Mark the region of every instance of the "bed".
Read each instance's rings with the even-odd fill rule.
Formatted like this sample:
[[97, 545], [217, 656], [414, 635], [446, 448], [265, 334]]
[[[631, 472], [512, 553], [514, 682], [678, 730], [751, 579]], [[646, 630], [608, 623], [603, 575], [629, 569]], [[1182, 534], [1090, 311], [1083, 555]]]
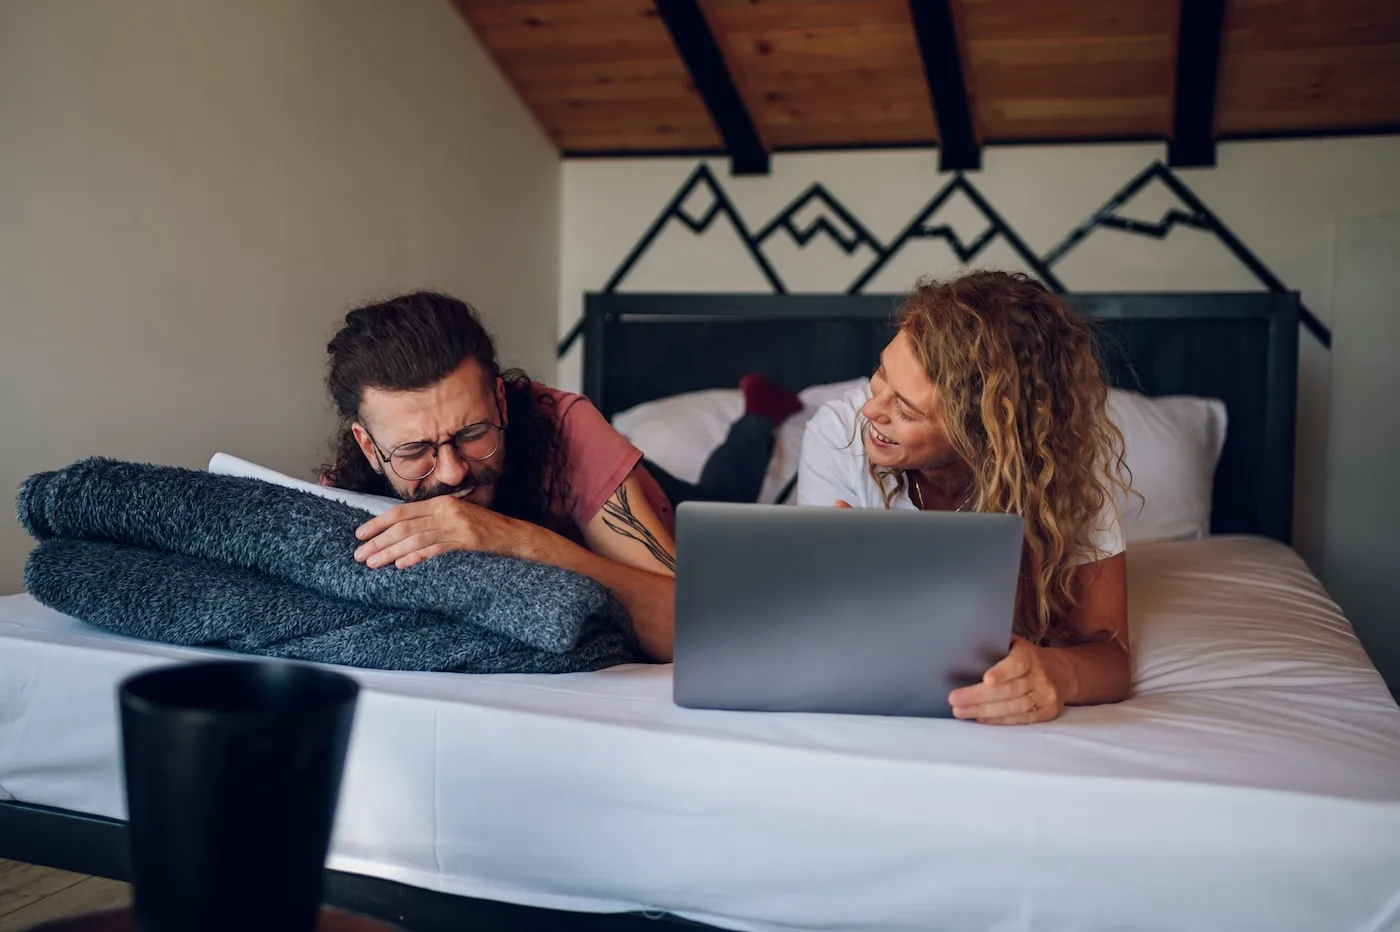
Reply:
[[[1400, 927], [1400, 711], [1335, 605], [1290, 546], [1298, 302], [1293, 295], [1073, 295], [1100, 328], [1114, 384], [1150, 397], [1216, 398], [1229, 418], [1209, 487], [1209, 533], [1128, 545], [1135, 696], [1121, 705], [1075, 709], [1046, 725], [1001, 730], [954, 721], [680, 710], [670, 700], [670, 667], [644, 664], [583, 675], [478, 677], [349, 670], [364, 685], [330, 860], [329, 900], [414, 928], [656, 928], [659, 921], [746, 930], [1109, 929], [1386, 929]], [[126, 876], [114, 684], [127, 673], [201, 653], [120, 639], [45, 609], [24, 595], [0, 599], [0, 797], [0, 855], [116, 877]], [[755, 367], [795, 389], [835, 384], [870, 372], [895, 302], [891, 296], [592, 295], [587, 302], [586, 391], [614, 419], [696, 392], [726, 391]]]

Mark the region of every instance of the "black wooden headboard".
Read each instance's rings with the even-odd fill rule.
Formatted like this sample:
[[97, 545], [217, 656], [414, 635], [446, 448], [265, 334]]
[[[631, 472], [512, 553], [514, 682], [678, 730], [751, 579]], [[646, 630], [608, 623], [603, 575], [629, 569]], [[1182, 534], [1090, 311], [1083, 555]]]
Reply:
[[[1296, 293], [1227, 293], [1071, 294], [1065, 298], [1097, 327], [1104, 362], [1112, 384], [1152, 395], [1188, 394], [1222, 399], [1228, 411], [1227, 439], [1216, 475], [1212, 516], [1213, 533], [1261, 534], [1291, 544], [1292, 527], [1299, 301]], [[901, 298], [895, 295], [654, 294], [610, 293], [586, 296], [583, 390], [606, 417], [645, 401], [699, 389], [735, 387], [743, 374], [757, 369], [792, 390], [869, 375], [891, 334], [891, 320]]]

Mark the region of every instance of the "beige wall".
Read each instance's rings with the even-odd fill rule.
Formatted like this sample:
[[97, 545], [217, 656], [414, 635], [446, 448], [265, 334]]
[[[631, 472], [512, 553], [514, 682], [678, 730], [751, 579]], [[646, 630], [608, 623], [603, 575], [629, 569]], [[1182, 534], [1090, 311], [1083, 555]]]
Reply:
[[[321, 384], [324, 346], [336, 319], [351, 303], [425, 285], [449, 290], [479, 305], [509, 360], [552, 377], [558, 285], [559, 163], [551, 146], [445, 0], [7, 0], [0, 4], [0, 484], [7, 502], [24, 476], [94, 454], [195, 467], [221, 449], [305, 477], [319, 461], [332, 423]], [[18, 591], [29, 541], [5, 504], [0, 510], [0, 593]]]

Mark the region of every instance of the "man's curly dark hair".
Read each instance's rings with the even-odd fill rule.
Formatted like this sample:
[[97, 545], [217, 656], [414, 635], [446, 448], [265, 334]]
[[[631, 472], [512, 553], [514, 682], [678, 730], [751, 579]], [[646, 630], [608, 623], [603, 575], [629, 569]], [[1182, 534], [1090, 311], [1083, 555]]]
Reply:
[[425, 389], [445, 379], [469, 357], [482, 367], [492, 385], [498, 376], [504, 381], [508, 424], [505, 433], [505, 468], [497, 488], [494, 511], [545, 526], [554, 495], [564, 499], [570, 494], [564, 474], [564, 456], [552, 410], [555, 401], [518, 368], [501, 372], [493, 340], [474, 309], [464, 302], [439, 292], [420, 291], [352, 309], [327, 347], [329, 358], [327, 386], [340, 420], [332, 444], [333, 462], [322, 466], [321, 477], [337, 488], [392, 497], [395, 493], [385, 477], [371, 468], [350, 429], [359, 416], [365, 390], [410, 391]]

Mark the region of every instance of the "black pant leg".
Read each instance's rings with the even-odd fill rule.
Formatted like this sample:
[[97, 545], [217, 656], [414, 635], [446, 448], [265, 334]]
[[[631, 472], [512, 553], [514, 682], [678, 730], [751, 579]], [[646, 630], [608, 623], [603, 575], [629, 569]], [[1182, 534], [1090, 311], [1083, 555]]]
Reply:
[[775, 445], [775, 429], [770, 420], [757, 415], [748, 414], [742, 417], [732, 425], [724, 441], [707, 459], [692, 497], [697, 500], [723, 502], [752, 503], [758, 500]]
[[738, 503], [753, 503], [757, 501], [775, 447], [775, 429], [769, 420], [756, 415], [744, 415], [732, 425], [723, 443], [711, 453], [703, 467], [698, 483], [692, 484], [676, 477], [652, 461], [645, 459], [641, 463], [655, 479], [673, 506], [689, 500]]

